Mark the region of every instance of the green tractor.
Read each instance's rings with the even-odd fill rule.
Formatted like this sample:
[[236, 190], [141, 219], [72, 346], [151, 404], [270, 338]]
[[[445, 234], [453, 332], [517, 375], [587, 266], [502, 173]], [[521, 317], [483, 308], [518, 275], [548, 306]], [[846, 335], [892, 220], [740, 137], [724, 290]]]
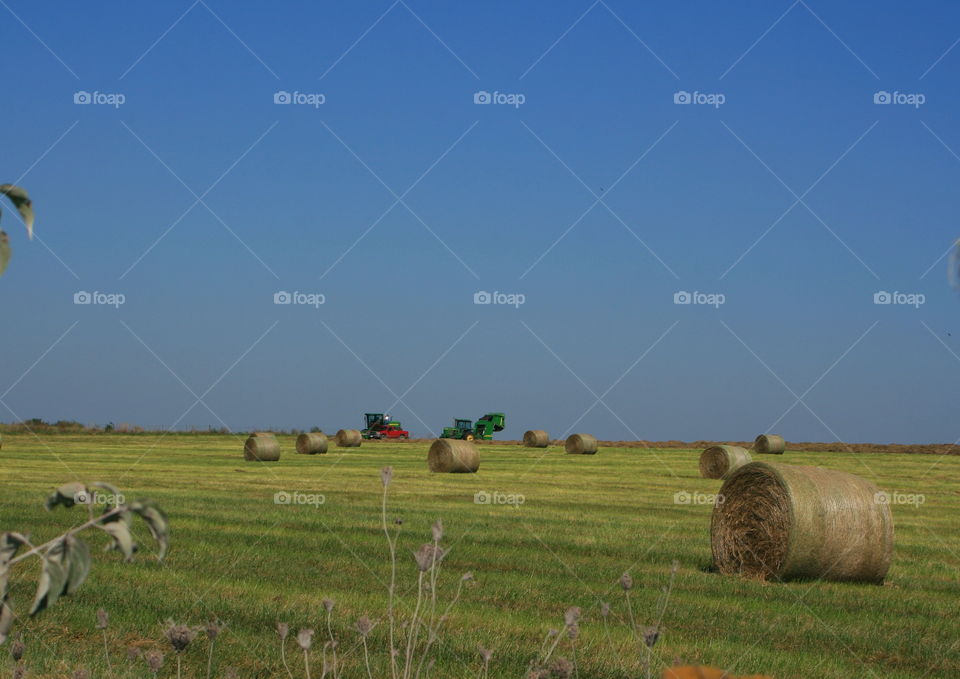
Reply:
[[464, 419], [454, 419], [454, 425], [443, 429], [441, 438], [447, 438], [471, 441], [476, 439], [483, 440], [493, 440], [493, 433], [502, 431], [504, 427], [505, 417], [503, 413], [488, 413], [478, 419], [475, 427], [472, 420]]

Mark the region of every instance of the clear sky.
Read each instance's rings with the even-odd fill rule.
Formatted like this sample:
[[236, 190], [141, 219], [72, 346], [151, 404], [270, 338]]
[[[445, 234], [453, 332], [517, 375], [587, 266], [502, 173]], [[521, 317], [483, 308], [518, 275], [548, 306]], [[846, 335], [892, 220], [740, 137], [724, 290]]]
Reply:
[[[0, 417], [185, 426], [336, 428], [361, 425], [364, 411], [388, 411], [419, 437], [435, 433], [452, 419], [505, 411], [508, 438], [539, 427], [558, 437], [574, 429], [609, 439], [746, 439], [770, 428], [796, 441], [951, 442], [959, 438], [960, 298], [947, 284], [945, 252], [959, 235], [960, 8], [955, 3], [697, 2], [634, 3], [621, 0], [528, 2], [178, 2], [112, 1], [85, 3], [1, 1], [3, 104], [0, 181], [21, 183], [35, 199], [37, 239], [30, 243], [8, 203], [2, 205], [15, 256], [0, 284], [3, 309]], [[480, 291], [503, 293], [487, 304], [473, 303]], [[275, 294], [286, 291], [296, 303], [275, 305]], [[874, 304], [884, 290], [893, 304]]]

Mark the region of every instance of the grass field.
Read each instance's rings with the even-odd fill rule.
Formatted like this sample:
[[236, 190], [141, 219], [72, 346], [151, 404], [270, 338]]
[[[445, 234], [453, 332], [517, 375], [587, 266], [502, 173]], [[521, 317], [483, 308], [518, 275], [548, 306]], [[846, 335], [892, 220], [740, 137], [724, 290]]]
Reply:
[[[736, 674], [767, 673], [782, 679], [793, 677], [911, 679], [960, 676], [960, 530], [960, 458], [920, 455], [787, 452], [782, 461], [845, 470], [871, 478], [884, 490], [924, 494], [922, 506], [894, 505], [897, 551], [885, 586], [807, 582], [777, 584], [722, 577], [710, 571], [709, 504], [675, 504], [675, 493], [716, 493], [720, 483], [698, 478], [698, 451], [602, 448], [597, 456], [566, 456], [561, 449], [529, 450], [512, 445], [483, 446], [481, 471], [475, 475], [436, 475], [426, 472], [426, 444], [365, 442], [360, 449], [335, 449], [322, 456], [295, 456], [292, 438], [282, 437], [284, 455], [278, 463], [244, 463], [241, 437], [204, 435], [136, 436], [7, 436], [0, 452], [0, 529], [30, 531], [35, 542], [52, 537], [86, 517], [82, 508], [45, 512], [42, 501], [58, 484], [74, 480], [111, 482], [132, 497], [152, 497], [167, 511], [173, 527], [172, 550], [163, 566], [148, 558], [153, 547], [145, 530], [138, 529], [144, 549], [134, 564], [122, 564], [117, 554], [95, 554], [93, 572], [81, 591], [35, 619], [22, 622], [31, 677], [63, 677], [79, 666], [95, 676], [149, 676], [142, 661], [127, 675], [126, 647], [163, 648], [161, 623], [168, 618], [198, 626], [215, 616], [230, 624], [218, 640], [217, 677], [233, 666], [242, 677], [287, 677], [279, 659], [275, 622], [317, 628], [316, 649], [322, 646], [323, 598], [335, 600], [334, 627], [351, 678], [367, 676], [354, 624], [361, 615], [383, 620], [390, 566], [380, 519], [380, 468], [393, 465], [389, 516], [402, 518], [399, 565], [400, 614], [407, 617], [416, 599], [416, 567], [411, 552], [430, 539], [430, 524], [442, 516], [450, 552], [444, 564], [439, 596], [449, 598], [464, 571], [475, 573], [438, 643], [433, 677], [475, 677], [480, 666], [477, 644], [495, 650], [489, 676], [521, 678], [549, 628], [562, 628], [564, 609], [575, 605], [584, 609], [576, 655], [582, 678], [639, 678], [641, 651], [628, 634], [626, 605], [617, 579], [629, 569], [636, 584], [630, 596], [638, 624], [649, 625], [673, 559], [680, 565], [656, 654], [658, 670], [675, 659], [727, 667]], [[31, 563], [14, 577], [13, 599], [19, 613], [30, 607], [37, 567]], [[384, 624], [370, 635], [375, 678], [388, 677]], [[185, 676], [205, 676], [207, 651], [201, 636], [184, 656]], [[105, 668], [103, 636], [93, 628], [98, 606], [110, 612], [111, 672]], [[322, 506], [275, 504], [276, 492], [322, 493]], [[523, 494], [520, 506], [475, 504], [475, 492]], [[613, 605], [607, 631], [598, 611], [601, 600]], [[303, 676], [302, 657], [290, 645], [295, 676]], [[170, 656], [159, 676], [176, 676]], [[9, 675], [5, 651], [0, 676]], [[565, 641], [558, 652], [571, 656]]]

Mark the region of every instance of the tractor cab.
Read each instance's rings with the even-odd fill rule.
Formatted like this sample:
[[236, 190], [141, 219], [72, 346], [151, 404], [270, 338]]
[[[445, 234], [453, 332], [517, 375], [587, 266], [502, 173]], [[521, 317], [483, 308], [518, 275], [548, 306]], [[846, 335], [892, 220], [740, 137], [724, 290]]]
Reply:
[[454, 419], [454, 423], [453, 427], [445, 427], [440, 438], [448, 438], [464, 440], [474, 440], [474, 430], [472, 420], [464, 419]]

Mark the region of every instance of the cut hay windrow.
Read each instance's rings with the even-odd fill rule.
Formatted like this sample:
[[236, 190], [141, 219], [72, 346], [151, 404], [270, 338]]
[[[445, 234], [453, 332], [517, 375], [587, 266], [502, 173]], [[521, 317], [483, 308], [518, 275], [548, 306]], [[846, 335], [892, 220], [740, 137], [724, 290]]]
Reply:
[[459, 440], [441, 438], [434, 441], [428, 452], [428, 464], [431, 472], [452, 473], [474, 473], [478, 470], [480, 463], [479, 451], [472, 442]]
[[763, 434], [756, 437], [753, 448], [758, 454], [783, 454], [786, 446], [785, 440], [782, 436], [773, 434]]
[[598, 450], [598, 441], [594, 436], [587, 434], [573, 434], [566, 439], [565, 444], [565, 449], [568, 454], [596, 454]]
[[274, 434], [270, 432], [254, 432], [247, 439], [244, 446], [244, 458], [248, 461], [277, 461], [280, 457], [280, 445]]
[[881, 501], [877, 487], [869, 481], [849, 473], [814, 467], [754, 462], [733, 471], [722, 486], [712, 515], [711, 540], [714, 564], [723, 575], [739, 574], [766, 579], [816, 579], [882, 583], [890, 566], [893, 550], [894, 528], [889, 504]]
[[335, 440], [338, 447], [360, 447], [362, 440], [362, 436], [360, 431], [355, 429], [341, 429], [336, 432]]
[[534, 448], [544, 448], [548, 447], [550, 440], [547, 432], [543, 430], [529, 430], [523, 434], [523, 443], [525, 447]]
[[725, 445], [715, 445], [704, 450], [699, 459], [699, 468], [701, 477], [711, 479], [724, 479], [734, 470], [752, 461], [749, 451], [741, 447]]
[[327, 452], [329, 444], [327, 436], [322, 433], [312, 432], [314, 433], [304, 433], [299, 435], [296, 440], [296, 450], [298, 454], [305, 454], [309, 455], [316, 454], [323, 454]]

